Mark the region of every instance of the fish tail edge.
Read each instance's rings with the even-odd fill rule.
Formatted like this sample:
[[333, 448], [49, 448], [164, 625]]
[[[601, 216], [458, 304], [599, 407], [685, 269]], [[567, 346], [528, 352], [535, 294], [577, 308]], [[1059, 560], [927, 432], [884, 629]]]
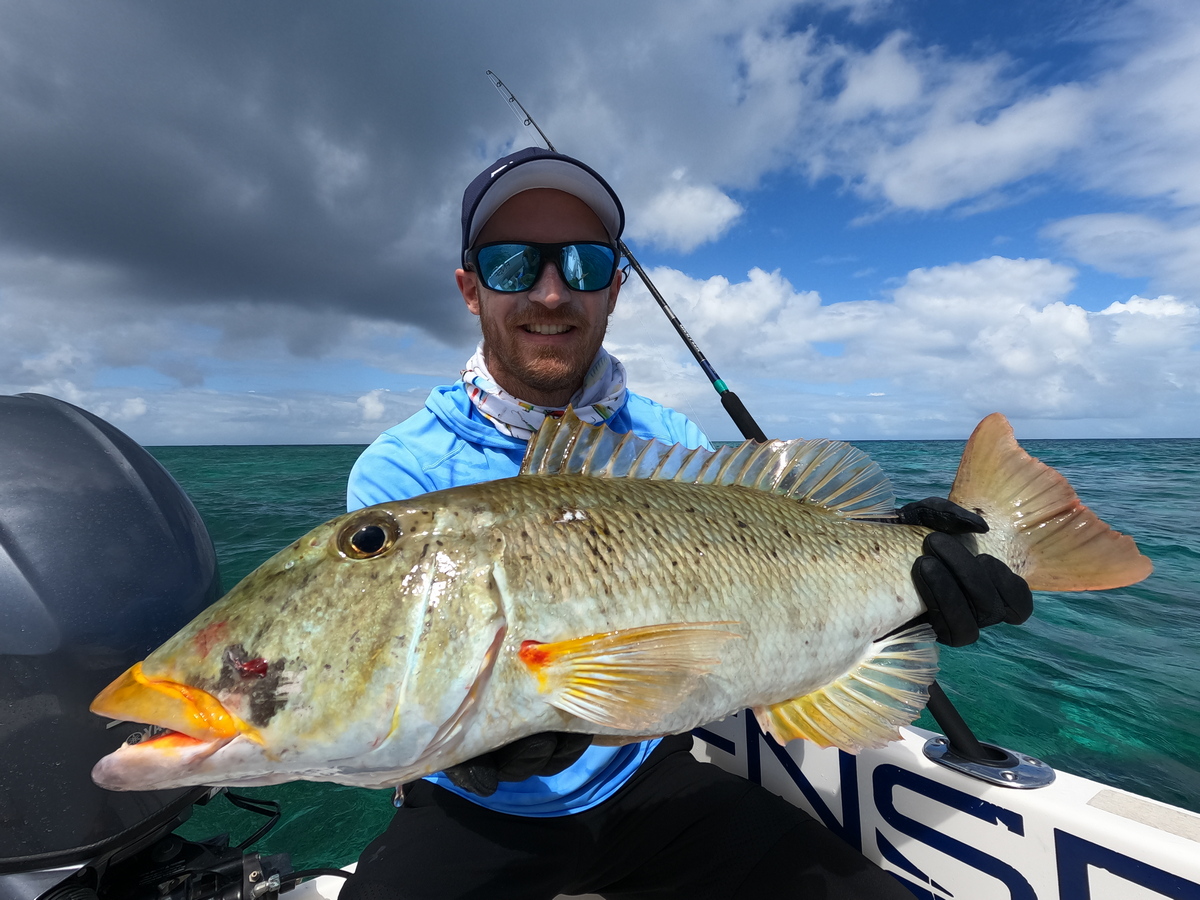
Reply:
[[1084, 505], [1064, 476], [1019, 447], [1007, 418], [995, 412], [979, 423], [968, 442], [948, 499], [983, 516], [992, 531], [978, 537], [979, 548], [1002, 559], [1035, 590], [1070, 591], [1097, 590], [1120, 587], [1141, 581], [1153, 571], [1151, 561], [1141, 554], [1132, 538], [1111, 528]]

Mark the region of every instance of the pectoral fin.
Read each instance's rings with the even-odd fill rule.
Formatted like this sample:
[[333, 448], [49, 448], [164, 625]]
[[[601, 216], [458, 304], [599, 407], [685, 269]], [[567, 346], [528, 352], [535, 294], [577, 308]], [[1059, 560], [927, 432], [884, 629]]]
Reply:
[[520, 658], [538, 678], [538, 688], [556, 708], [595, 724], [638, 734], [654, 733], [654, 725], [697, 686], [701, 678], [719, 664], [719, 648], [728, 640], [741, 636], [720, 626], [733, 626], [736, 622], [705, 622], [701, 623], [671, 623], [598, 634], [552, 643], [524, 641], [519, 652]]
[[898, 728], [916, 719], [928, 701], [928, 685], [935, 679], [937, 671], [937, 651], [934, 634], [928, 626], [922, 625], [891, 636], [872, 645], [864, 659], [837, 680], [805, 696], [754, 710], [759, 726], [781, 744], [797, 738], [806, 738], [823, 747], [835, 746], [850, 753], [883, 746], [900, 737]]

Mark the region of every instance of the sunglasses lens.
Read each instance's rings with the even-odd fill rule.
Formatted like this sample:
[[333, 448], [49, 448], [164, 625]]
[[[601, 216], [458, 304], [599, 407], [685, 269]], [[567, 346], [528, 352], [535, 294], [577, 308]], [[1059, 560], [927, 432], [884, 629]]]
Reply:
[[479, 272], [486, 286], [492, 290], [500, 292], [520, 292], [530, 289], [536, 281], [541, 267], [541, 254], [535, 246], [515, 244], [499, 244], [483, 247], [477, 251], [476, 260]]
[[574, 290], [583, 291], [599, 290], [611, 283], [615, 267], [615, 255], [612, 248], [601, 244], [581, 243], [567, 245], [562, 248], [560, 258], [561, 271], [568, 286]]
[[603, 289], [611, 283], [615, 273], [616, 255], [612, 247], [596, 243], [579, 243], [560, 245], [541, 245], [518, 243], [504, 243], [483, 246], [474, 252], [476, 266], [485, 285], [493, 291], [514, 293], [528, 290], [534, 286], [541, 272], [543, 250], [548, 253], [557, 251], [560, 274], [569, 288], [579, 291], [593, 291]]

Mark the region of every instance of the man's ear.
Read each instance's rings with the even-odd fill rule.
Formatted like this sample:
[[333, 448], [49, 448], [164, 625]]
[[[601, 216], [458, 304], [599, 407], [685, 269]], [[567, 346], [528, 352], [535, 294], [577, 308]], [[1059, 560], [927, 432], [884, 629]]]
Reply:
[[480, 316], [480, 287], [479, 282], [474, 273], [460, 268], [456, 270], [455, 276], [457, 285], [467, 307], [474, 316]]

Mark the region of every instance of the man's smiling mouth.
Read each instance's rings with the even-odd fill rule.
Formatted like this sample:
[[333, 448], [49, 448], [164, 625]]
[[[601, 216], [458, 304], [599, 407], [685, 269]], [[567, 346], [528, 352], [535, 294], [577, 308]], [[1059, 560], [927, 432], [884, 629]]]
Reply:
[[535, 324], [528, 324], [523, 326], [524, 330], [531, 333], [546, 335], [554, 335], [563, 333], [572, 330], [573, 326], [567, 325]]

